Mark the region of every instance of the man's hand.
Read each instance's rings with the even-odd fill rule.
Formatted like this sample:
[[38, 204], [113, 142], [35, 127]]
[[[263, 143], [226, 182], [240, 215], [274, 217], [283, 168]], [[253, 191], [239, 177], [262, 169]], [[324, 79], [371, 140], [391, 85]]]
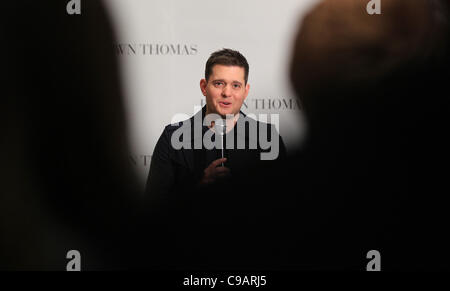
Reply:
[[221, 158], [214, 161], [204, 170], [204, 174], [203, 177], [200, 182], [200, 185], [205, 185], [210, 184], [215, 182], [216, 180], [225, 178], [229, 176], [230, 176], [230, 169], [224, 166], [218, 166], [222, 163], [226, 162], [227, 158]]

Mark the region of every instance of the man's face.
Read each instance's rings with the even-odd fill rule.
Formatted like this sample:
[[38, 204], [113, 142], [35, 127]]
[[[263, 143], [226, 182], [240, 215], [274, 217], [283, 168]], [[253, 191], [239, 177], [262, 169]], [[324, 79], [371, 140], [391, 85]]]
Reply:
[[214, 65], [212, 69], [212, 73], [209, 77], [209, 80], [202, 79], [200, 82], [200, 86], [203, 94], [206, 98], [207, 114], [215, 113], [221, 115], [224, 119], [227, 114], [235, 114], [239, 113], [241, 107], [248, 94], [250, 88], [249, 84], [245, 84], [245, 71], [243, 67], [234, 66]]

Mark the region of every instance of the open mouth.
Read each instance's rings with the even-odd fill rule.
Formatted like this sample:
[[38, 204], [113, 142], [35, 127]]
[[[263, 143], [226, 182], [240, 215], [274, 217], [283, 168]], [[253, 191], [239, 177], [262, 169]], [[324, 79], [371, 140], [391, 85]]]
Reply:
[[227, 109], [227, 107], [231, 107], [232, 103], [230, 102], [221, 101], [220, 103], [219, 101], [219, 105], [222, 107], [226, 107]]

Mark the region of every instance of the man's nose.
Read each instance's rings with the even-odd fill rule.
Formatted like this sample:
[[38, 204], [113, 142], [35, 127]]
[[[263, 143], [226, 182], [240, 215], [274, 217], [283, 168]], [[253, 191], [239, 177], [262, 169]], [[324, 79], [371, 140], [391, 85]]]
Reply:
[[231, 95], [231, 89], [229, 85], [228, 85], [224, 86], [224, 87], [222, 91], [222, 96], [225, 97], [230, 97]]

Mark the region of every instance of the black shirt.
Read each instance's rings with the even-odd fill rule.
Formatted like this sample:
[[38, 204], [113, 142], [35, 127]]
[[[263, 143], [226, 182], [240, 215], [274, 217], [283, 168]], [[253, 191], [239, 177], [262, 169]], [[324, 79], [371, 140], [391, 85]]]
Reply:
[[[207, 149], [203, 143], [201, 148], [195, 148], [195, 140], [203, 137], [211, 129], [202, 125], [202, 136], [195, 136], [194, 120], [202, 120], [206, 111], [206, 106], [194, 116], [176, 125], [169, 125], [165, 127], [164, 131], [158, 141], [153, 154], [147, 184], [146, 193], [151, 200], [158, 199], [163, 200], [185, 196], [188, 192], [197, 191], [205, 169], [215, 160], [221, 158], [222, 154], [220, 148]], [[246, 123], [245, 132], [241, 133], [236, 126], [224, 136], [224, 155], [227, 159], [225, 166], [231, 170], [231, 180], [226, 181], [227, 185], [237, 181], [245, 176], [249, 169], [264, 167], [274, 161], [261, 161], [261, 153], [271, 150], [262, 148], [259, 141], [260, 122], [247, 117], [244, 113], [240, 112], [242, 120], [245, 118], [258, 129], [256, 136], [249, 134], [252, 125]], [[182, 136], [181, 140], [191, 145], [187, 148], [175, 149], [171, 142], [173, 134], [183, 126], [191, 126], [190, 136]], [[269, 138], [273, 132], [278, 141], [279, 149], [277, 161], [284, 159], [286, 155], [284, 143], [272, 124], [267, 127]], [[238, 148], [238, 139], [245, 139], [245, 145], [244, 149]], [[221, 136], [213, 133], [211, 139], [214, 143], [216, 138]], [[250, 148], [251, 144], [256, 144], [256, 148]], [[201, 113], [201, 119], [197, 117]]]

